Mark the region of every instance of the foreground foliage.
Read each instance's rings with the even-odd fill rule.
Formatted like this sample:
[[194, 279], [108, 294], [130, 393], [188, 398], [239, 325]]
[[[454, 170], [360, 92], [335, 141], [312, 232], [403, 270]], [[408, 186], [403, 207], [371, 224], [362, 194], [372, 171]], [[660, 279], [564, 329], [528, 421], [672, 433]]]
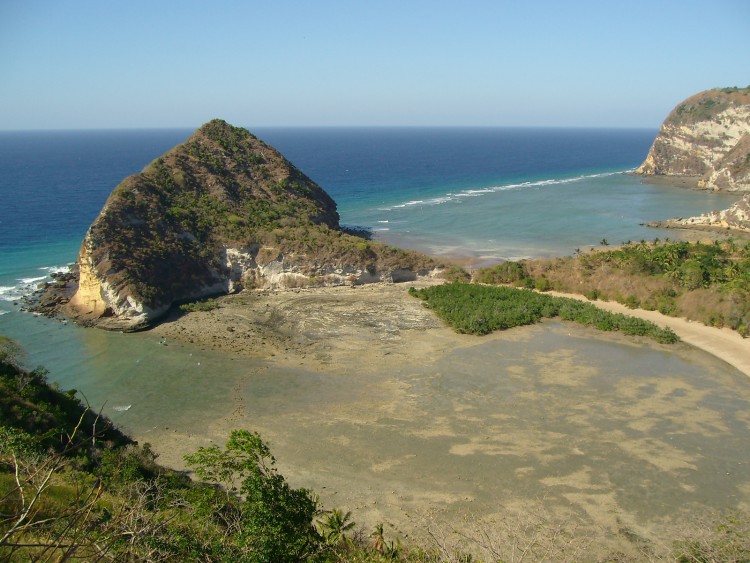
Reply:
[[595, 555], [590, 541], [576, 536], [575, 530], [551, 519], [542, 502], [522, 517], [509, 516], [491, 526], [477, 523], [475, 530], [459, 532], [432, 522], [423, 523], [428, 546], [404, 545], [397, 539], [388, 538], [382, 523], [369, 533], [355, 526], [351, 513], [338, 509], [324, 511], [312, 491], [292, 488], [278, 471], [270, 449], [257, 433], [234, 430], [225, 445], [202, 448], [186, 458], [201, 483], [159, 465], [149, 445], [138, 446], [114, 429], [106, 418], [97, 415], [69, 393], [63, 393], [48, 385], [39, 369], [34, 377], [19, 365], [21, 350], [10, 340], [0, 337], [0, 397], [4, 401], [0, 413], [0, 561], [195, 561], [282, 562], [289, 561], [377, 563], [395, 561], [419, 563], [490, 561], [665, 561], [694, 562], [750, 560], [750, 517], [740, 513], [697, 522], [663, 551], [645, 542], [636, 555]]
[[0, 561], [52, 561], [73, 560], [96, 561], [246, 561], [250, 562], [435, 560], [420, 550], [404, 550], [397, 541], [386, 539], [382, 526], [370, 537], [355, 528], [350, 514], [340, 510], [324, 511], [313, 492], [291, 487], [277, 470], [269, 448], [257, 433], [241, 430], [232, 432], [225, 447], [202, 448], [185, 458], [202, 482], [193, 481], [184, 474], [159, 465], [149, 444], [137, 445], [75, 397], [75, 391], [63, 393], [47, 383], [44, 369], [29, 371], [21, 367], [22, 350], [13, 341], [0, 336]]
[[472, 334], [487, 334], [493, 331], [537, 323], [544, 318], [558, 318], [572, 321], [606, 331], [620, 331], [628, 335], [646, 336], [663, 343], [673, 343], [680, 340], [670, 328], [661, 328], [650, 322], [629, 316], [603, 311], [591, 304], [573, 299], [552, 296], [506, 286], [494, 287], [462, 283], [450, 283], [418, 290], [411, 288], [409, 293], [421, 299], [444, 320], [458, 332]]

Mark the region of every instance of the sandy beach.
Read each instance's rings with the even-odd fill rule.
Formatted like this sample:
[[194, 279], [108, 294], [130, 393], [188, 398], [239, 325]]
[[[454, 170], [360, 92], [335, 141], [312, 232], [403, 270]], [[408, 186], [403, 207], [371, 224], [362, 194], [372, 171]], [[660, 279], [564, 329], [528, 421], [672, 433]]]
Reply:
[[[662, 314], [657, 311], [649, 311], [641, 309], [630, 309], [618, 302], [592, 301], [594, 305], [607, 311], [629, 315], [650, 321], [660, 326], [670, 328], [686, 343], [696, 347], [724, 361], [750, 377], [750, 339], [742, 338], [737, 332], [727, 328], [717, 328], [680, 318], [670, 317]], [[569, 297], [583, 301], [589, 301], [584, 297], [579, 295], [555, 292], [549, 294], [565, 297]]]
[[741, 445], [750, 439], [750, 371], [748, 342], [731, 332], [603, 302], [597, 306], [646, 318], [672, 328], [686, 342], [671, 346], [553, 321], [479, 337], [454, 333], [406, 291], [411, 284], [380, 284], [363, 286], [247, 292], [218, 299], [216, 309], [176, 316], [150, 331], [146, 338], [208, 351], [248, 366], [242, 377], [221, 383], [231, 388], [218, 411], [194, 412], [134, 436], [153, 443], [164, 464], [183, 468], [182, 455], [203, 446], [223, 442], [232, 428], [257, 430], [266, 439], [290, 483], [316, 490], [324, 506], [346, 508], [366, 531], [383, 521], [392, 536], [430, 541], [425, 530], [477, 534], [482, 526], [510, 535], [530, 516], [551, 529], [574, 530], [575, 542], [601, 544], [600, 549], [633, 553], [641, 544], [677, 534], [694, 514], [750, 506], [750, 468]]

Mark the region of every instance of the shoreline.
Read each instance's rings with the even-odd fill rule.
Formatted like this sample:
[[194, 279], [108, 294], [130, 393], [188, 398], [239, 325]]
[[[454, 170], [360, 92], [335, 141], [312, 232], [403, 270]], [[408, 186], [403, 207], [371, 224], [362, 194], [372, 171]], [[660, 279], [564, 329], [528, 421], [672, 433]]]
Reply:
[[661, 186], [670, 186], [691, 189], [699, 191], [714, 191], [707, 188], [700, 187], [699, 183], [702, 177], [698, 176], [676, 175], [665, 175], [643, 174], [632, 172], [631, 175], [640, 178], [643, 183]]
[[[385, 340], [390, 332], [415, 329], [448, 331], [469, 344], [474, 337], [455, 333], [427, 309], [421, 314], [404, 295], [409, 286], [423, 286], [445, 283], [437, 280], [417, 283], [385, 284], [379, 283], [353, 287], [343, 286], [297, 289], [262, 290], [219, 297], [219, 308], [212, 311], [172, 316], [150, 330], [155, 335], [171, 338], [193, 345], [240, 355], [318, 369], [330, 366], [330, 360], [320, 360], [333, 354], [329, 350], [352, 348], [346, 341], [362, 339], [361, 345], [365, 345], [364, 334], [346, 334], [332, 325], [332, 313], [324, 311], [327, 306], [343, 310], [349, 308], [349, 317], [361, 324], [376, 323], [383, 333], [379, 336]], [[617, 302], [596, 300], [592, 301], [579, 294], [549, 291], [548, 294], [588, 302], [604, 310], [647, 320], [663, 327], [670, 327], [684, 342], [724, 361], [750, 378], [750, 341], [731, 329], [710, 327], [698, 322], [642, 309], [631, 309]], [[315, 353], [316, 348], [328, 348], [328, 354]], [[410, 350], [402, 349], [398, 355], [410, 354]], [[311, 315], [307, 320], [303, 313]]]
[[657, 311], [649, 311], [642, 309], [631, 309], [619, 303], [610, 301], [591, 301], [582, 295], [551, 291], [547, 294], [588, 302], [599, 308], [610, 312], [623, 314], [650, 321], [660, 326], [671, 328], [680, 338], [684, 342], [714, 356], [730, 365], [750, 378], [750, 339], [745, 339], [736, 332], [727, 328], [710, 327], [698, 322], [683, 318], [666, 316]]
[[[688, 503], [689, 491], [703, 489], [713, 479], [711, 471], [682, 471], [687, 467], [700, 467], [702, 457], [690, 446], [675, 447], [656, 421], [663, 420], [666, 428], [692, 428], [692, 434], [708, 441], [719, 416], [704, 399], [705, 384], [681, 371], [614, 376], [606, 367], [609, 356], [599, 358], [597, 366], [574, 359], [593, 343], [625, 345], [618, 363], [668, 354], [729, 391], [750, 376], [750, 361], [740, 362], [724, 343], [733, 342], [750, 360], [750, 344], [737, 334], [607, 302], [591, 303], [633, 316], [647, 316], [679, 333], [685, 344], [668, 345], [555, 320], [481, 336], [458, 334], [407, 292], [410, 283], [251, 291], [219, 299], [217, 309], [175, 316], [143, 335], [157, 343], [161, 337], [247, 363], [245, 374], [225, 381], [229, 391], [209, 416], [196, 413], [158, 428], [131, 433], [140, 442], [151, 441], [165, 464], [183, 470], [182, 454], [224, 441], [230, 428], [252, 428], [266, 438], [291, 484], [315, 489], [325, 506], [349, 509], [365, 529], [387, 521], [398, 536], [417, 539], [424, 533], [420, 523], [437, 517], [443, 526], [461, 529], [467, 515], [485, 522], [523, 508], [544, 493], [543, 510], [589, 534], [605, 533], [614, 550], [628, 547], [617, 534], [623, 523], [644, 537], [659, 537], [658, 526], [677, 523], [677, 513], [663, 521], [618, 490], [650, 486], [654, 479], [666, 479], [659, 502], [674, 502], [662, 496], [685, 495], [673, 509]], [[612, 481], [613, 492], [604, 493], [598, 484]], [[611, 466], [604, 460], [613, 456], [620, 461]], [[740, 371], [724, 370], [725, 361]], [[503, 475], [500, 485], [491, 476]], [[558, 294], [585, 300], [583, 296]]]

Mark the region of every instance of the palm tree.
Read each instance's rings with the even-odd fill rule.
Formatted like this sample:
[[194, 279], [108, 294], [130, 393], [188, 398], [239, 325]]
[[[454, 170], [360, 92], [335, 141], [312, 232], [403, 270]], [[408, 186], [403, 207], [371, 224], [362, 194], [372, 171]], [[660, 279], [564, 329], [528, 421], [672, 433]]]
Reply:
[[343, 542], [349, 541], [349, 538], [345, 534], [355, 527], [355, 522], [351, 520], [352, 513], [349, 511], [344, 514], [340, 509], [334, 509], [327, 514], [324, 520], [319, 520], [318, 524], [326, 540], [329, 545], [337, 545]]

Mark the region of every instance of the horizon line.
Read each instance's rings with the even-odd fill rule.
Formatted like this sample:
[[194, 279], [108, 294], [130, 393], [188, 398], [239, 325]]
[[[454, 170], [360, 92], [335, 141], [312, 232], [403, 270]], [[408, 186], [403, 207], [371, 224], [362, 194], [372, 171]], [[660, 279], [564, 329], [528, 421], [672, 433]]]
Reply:
[[[646, 126], [618, 126], [596, 125], [365, 125], [267, 125], [239, 126], [248, 130], [257, 129], [549, 129], [614, 130], [658, 130], [660, 127]], [[208, 120], [197, 126], [182, 126], [104, 127], [81, 127], [67, 128], [63, 127], [43, 128], [30, 128], [24, 129], [16, 128], [0, 129], [0, 133], [61, 132], [95, 132], [118, 131], [156, 131], [179, 130], [195, 130], [212, 120]]]

